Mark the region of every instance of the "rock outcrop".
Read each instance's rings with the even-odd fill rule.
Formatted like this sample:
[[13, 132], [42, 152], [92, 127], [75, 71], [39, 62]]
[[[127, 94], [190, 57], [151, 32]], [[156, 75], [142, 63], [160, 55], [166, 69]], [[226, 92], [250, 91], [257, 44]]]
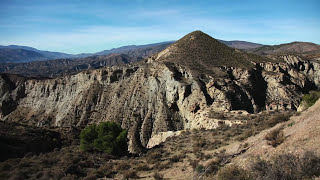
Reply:
[[74, 126], [84, 127], [88, 124], [97, 123], [104, 121], [116, 121], [124, 128], [128, 129], [129, 151], [137, 153], [146, 147], [150, 138], [161, 132], [198, 128], [216, 128], [220, 122], [209, 117], [209, 111], [225, 111], [243, 110], [253, 114], [263, 110], [291, 109], [296, 110], [299, 105], [302, 94], [319, 87], [319, 62], [303, 61], [297, 57], [289, 56], [284, 58], [287, 62], [266, 62], [262, 61], [252, 62], [252, 68], [221, 66], [216, 66], [214, 70], [218, 70], [221, 76], [202, 73], [176, 62], [158, 61], [153, 58], [144, 63], [103, 68], [90, 71], [86, 71], [73, 75], [50, 79], [43, 79], [25, 78], [7, 74], [0, 74], [0, 98], [1, 102], [0, 111], [1, 121], [15, 121], [40, 126], [59, 126], [63, 127]]

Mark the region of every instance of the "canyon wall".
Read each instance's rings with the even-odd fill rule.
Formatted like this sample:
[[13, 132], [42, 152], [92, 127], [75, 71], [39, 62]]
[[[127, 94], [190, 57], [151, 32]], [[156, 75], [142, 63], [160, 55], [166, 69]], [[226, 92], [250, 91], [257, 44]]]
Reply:
[[320, 63], [316, 61], [306, 61], [294, 56], [282, 56], [284, 63], [254, 63], [254, 68], [246, 69], [227, 67], [218, 67], [225, 75], [221, 77], [214, 77], [207, 75], [195, 76], [186, 68], [177, 64], [165, 62], [153, 62], [102, 68], [95, 70], [81, 72], [77, 74], [51, 79], [44, 79], [26, 78], [8, 74], [0, 74], [0, 119], [4, 121], [17, 122], [39, 126], [57, 126], [66, 127], [73, 126], [84, 127], [89, 124], [105, 121], [116, 121], [124, 128], [128, 129], [129, 151], [138, 153], [147, 146], [149, 139], [161, 132], [198, 128], [205, 128], [209, 129], [217, 127], [219, 122], [210, 117], [210, 112], [224, 112], [240, 110], [255, 113], [265, 110], [297, 110], [302, 95], [310, 90], [320, 88]]

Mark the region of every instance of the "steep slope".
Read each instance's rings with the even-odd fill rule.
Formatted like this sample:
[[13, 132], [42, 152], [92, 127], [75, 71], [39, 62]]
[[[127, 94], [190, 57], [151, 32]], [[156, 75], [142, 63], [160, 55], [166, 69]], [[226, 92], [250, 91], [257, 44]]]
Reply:
[[[319, 138], [320, 134], [320, 121], [319, 117], [320, 113], [320, 99], [314, 105], [299, 115], [293, 116], [286, 122], [280, 123], [273, 127], [265, 130], [241, 142], [236, 142], [222, 148], [227, 150], [225, 153], [231, 156], [231, 164], [235, 164], [246, 169], [252, 169], [252, 164], [255, 163], [254, 159], [258, 157], [259, 159], [263, 159], [264, 161], [268, 161], [280, 155], [285, 155], [289, 154], [294, 155], [298, 157], [302, 157], [307, 152], [314, 152], [319, 158], [320, 140]], [[278, 130], [276, 129], [281, 129], [281, 132], [283, 132], [283, 142], [275, 147], [269, 144], [265, 137], [273, 131]], [[305, 163], [309, 161], [306, 159], [302, 159], [305, 161], [299, 161], [299, 163]], [[298, 165], [294, 164], [290, 164], [291, 166], [294, 165], [293, 170]], [[285, 158], [292, 158], [292, 156], [286, 156]], [[246, 148], [242, 148], [244, 144], [246, 144]], [[281, 159], [289, 161], [293, 159], [291, 159]], [[242, 149], [242, 153], [238, 152]], [[312, 164], [304, 164], [309, 166]]]
[[[247, 152], [244, 156], [254, 156], [258, 155], [262, 157], [269, 157], [273, 156], [277, 154], [290, 153], [302, 154], [303, 152], [308, 151], [319, 152], [320, 146], [320, 117], [319, 119], [320, 111], [320, 99], [314, 105], [305, 111], [300, 114], [302, 115], [291, 117], [290, 121], [278, 125], [270, 129], [263, 132], [257, 136], [249, 139], [250, 143], [254, 144]], [[266, 145], [265, 135], [275, 129], [280, 128], [278, 127], [283, 127], [283, 130], [285, 138], [284, 142], [278, 146], [274, 148]]]
[[[24, 78], [7, 74], [0, 74], [0, 120], [7, 121], [15, 121], [40, 126], [60, 126], [65, 127], [76, 126], [83, 127], [89, 124], [105, 121], [114, 121], [120, 123], [122, 127], [129, 130], [130, 148], [131, 152], [139, 152], [146, 147], [150, 138], [161, 132], [203, 128], [210, 129], [216, 128], [219, 124], [219, 119], [208, 118], [211, 111], [224, 112], [241, 110], [253, 113], [265, 110], [281, 110], [296, 109], [299, 105], [302, 94], [320, 86], [320, 66], [318, 62], [305, 61], [297, 57], [291, 56], [283, 57], [283, 62], [275, 63], [268, 59], [256, 57], [255, 62], [251, 62], [250, 55], [245, 54], [228, 47], [201, 32], [194, 32], [183, 38], [162, 52], [144, 62], [137, 64], [107, 67], [89, 71], [84, 71], [74, 75], [69, 75], [51, 79]], [[200, 68], [195, 69], [190, 63], [202, 65], [209, 71], [220, 71], [223, 77], [210, 74]], [[230, 124], [242, 122], [230, 120]]]

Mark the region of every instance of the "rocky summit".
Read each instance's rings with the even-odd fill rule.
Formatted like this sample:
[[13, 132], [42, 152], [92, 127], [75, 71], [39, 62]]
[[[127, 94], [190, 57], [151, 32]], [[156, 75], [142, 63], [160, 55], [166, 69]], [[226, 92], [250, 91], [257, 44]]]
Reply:
[[[0, 74], [0, 120], [11, 122], [18, 122], [31, 125], [51, 127], [84, 127], [89, 124], [98, 123], [104, 121], [114, 121], [119, 123], [123, 128], [128, 129], [129, 147], [130, 152], [138, 153], [147, 147], [149, 140], [163, 132], [190, 129], [215, 129], [221, 121], [211, 114], [220, 113], [257, 113], [264, 110], [296, 110], [299, 106], [302, 95], [313, 89], [320, 88], [320, 63], [316, 60], [303, 59], [298, 56], [288, 55], [283, 55], [273, 59], [247, 53], [228, 47], [217, 40], [200, 31], [195, 31], [185, 36], [159, 53], [141, 62], [135, 64], [107, 67], [54, 78], [28, 78], [15, 75], [5, 74]], [[227, 124], [242, 123], [241, 120], [224, 119]]]

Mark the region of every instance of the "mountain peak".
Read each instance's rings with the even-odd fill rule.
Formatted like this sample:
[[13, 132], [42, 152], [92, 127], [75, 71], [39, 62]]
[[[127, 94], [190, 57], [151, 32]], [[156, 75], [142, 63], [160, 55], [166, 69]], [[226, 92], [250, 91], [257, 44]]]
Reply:
[[205, 72], [210, 72], [215, 71], [216, 67], [222, 66], [248, 68], [254, 67], [253, 66], [252, 62], [261, 62], [266, 60], [265, 58], [256, 56], [242, 52], [233, 48], [231, 48], [208, 35], [209, 34], [204, 33], [201, 31], [195, 31], [186, 35], [177, 41], [166, 49], [159, 53], [156, 57], [156, 61], [161, 61], [175, 63], [185, 66], [192, 70], [200, 73]]
[[221, 43], [217, 40], [213, 38], [207, 34], [199, 30], [195, 31], [194, 31], [186, 35], [176, 42], [176, 44], [182, 45], [182, 46], [187, 44], [184, 43], [208, 43], [205, 41], [208, 41], [210, 43], [217, 43], [221, 45], [225, 45]]
[[204, 37], [211, 38], [213, 37], [211, 37], [207, 34], [199, 30], [195, 30], [197, 31], [192, 31], [194, 32], [189, 33], [182, 38], [180, 39], [187, 39], [194, 40], [196, 38]]

